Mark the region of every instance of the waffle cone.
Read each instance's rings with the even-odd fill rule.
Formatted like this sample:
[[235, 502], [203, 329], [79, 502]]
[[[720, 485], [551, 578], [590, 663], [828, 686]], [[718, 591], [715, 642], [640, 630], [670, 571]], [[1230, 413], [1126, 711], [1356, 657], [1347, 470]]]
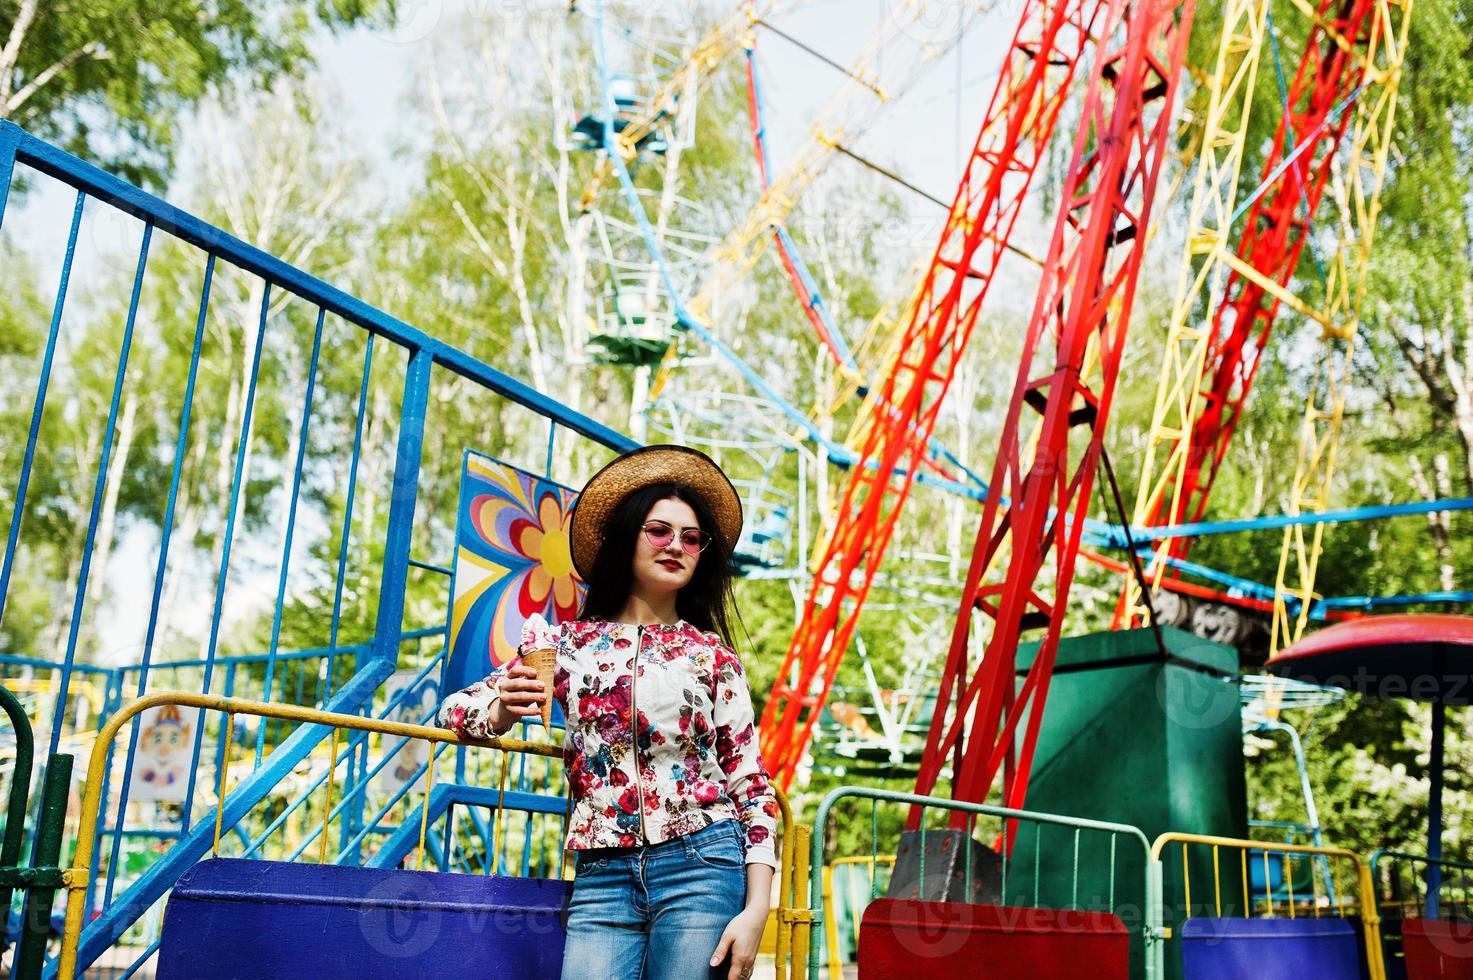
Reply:
[[546, 697], [540, 706], [542, 724], [547, 728], [551, 729], [551, 715], [553, 682], [556, 659], [556, 649], [539, 649], [527, 653], [522, 656], [523, 663], [537, 671], [539, 681], [543, 684]]

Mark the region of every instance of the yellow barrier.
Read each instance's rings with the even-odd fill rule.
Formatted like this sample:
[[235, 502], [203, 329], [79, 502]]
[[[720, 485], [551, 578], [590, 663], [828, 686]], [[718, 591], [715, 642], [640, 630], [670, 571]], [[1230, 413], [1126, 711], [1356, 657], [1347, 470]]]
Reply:
[[[57, 977], [61, 980], [74, 980], [92, 860], [96, 845], [96, 831], [109, 749], [120, 730], [140, 713], [163, 704], [225, 712], [225, 744], [229, 747], [236, 714], [332, 727], [329, 761], [335, 771], [338, 734], [343, 729], [428, 741], [433, 744], [426, 776], [426, 802], [433, 780], [434, 760], [441, 745], [474, 746], [560, 759], [562, 746], [504, 737], [485, 741], [465, 740], [445, 729], [324, 711], [305, 707], [181, 692], [162, 692], [131, 701], [110, 718], [98, 734], [89, 758], [78, 836], [71, 866], [63, 871], [63, 883], [68, 893]], [[800, 947], [806, 951], [806, 923], [812, 915], [785, 903], [800, 901], [807, 895], [807, 828], [794, 825], [789, 800], [774, 786], [782, 820], [777, 948], [777, 980], [786, 980], [786, 953]], [[217, 856], [223, 827], [224, 800], [228, 791], [229, 751], [218, 775], [213, 851]], [[423, 862], [428, 824], [428, 805], [422, 808], [419, 836], [419, 862]], [[329, 774], [324, 821], [330, 818], [332, 779]], [[326, 860], [327, 834], [324, 826], [319, 857]]]
[[[1213, 909], [1218, 918], [1224, 915], [1224, 873], [1236, 878], [1244, 916], [1251, 919], [1261, 900], [1264, 917], [1273, 918], [1282, 912], [1295, 919], [1302, 912], [1318, 919], [1328, 910], [1338, 918], [1357, 913], [1361, 920], [1370, 980], [1386, 980], [1375, 889], [1368, 865], [1355, 853], [1344, 849], [1283, 843], [1251, 841], [1192, 834], [1167, 833], [1157, 838], [1152, 847], [1152, 860], [1161, 863], [1169, 845], [1180, 844], [1185, 918], [1193, 917], [1190, 847], [1211, 848], [1213, 874]], [[1326, 879], [1322, 893], [1318, 870], [1311, 866], [1310, 894], [1295, 896], [1293, 866], [1296, 856], [1322, 866]], [[1338, 886], [1334, 868], [1348, 863], [1358, 901], [1349, 904], [1345, 899], [1346, 892]], [[1262, 896], [1250, 888], [1249, 852], [1255, 852], [1250, 860], [1262, 862], [1264, 879]], [[1281, 862], [1286, 901], [1275, 896], [1270, 873], [1272, 859]], [[1222, 851], [1236, 852], [1237, 859], [1224, 870]]]
[[775, 959], [776, 963], [776, 980], [785, 980], [788, 956], [793, 947], [794, 921], [783, 913], [793, 911], [797, 901], [806, 895], [806, 875], [799, 884], [794, 858], [802, 849], [795, 844], [794, 833], [807, 828], [796, 827], [793, 820], [790, 804], [786, 796], [774, 785], [772, 789], [779, 806], [782, 830], [779, 852], [780, 867], [778, 901], [776, 912], [777, 923]]
[[[823, 899], [825, 908], [834, 908], [833, 870], [838, 866], [852, 864], [857, 865], [866, 864], [870, 866], [871, 886], [873, 891], [874, 878], [878, 871], [878, 865], [885, 864], [893, 870], [895, 855], [861, 856], [842, 856], [829, 862], [823, 869]], [[830, 980], [843, 980], [843, 960], [839, 950], [838, 916], [830, 913], [826, 918], [826, 936], [829, 955], [829, 966]], [[850, 914], [850, 926], [857, 938], [860, 925], [860, 910], [852, 905], [847, 907]]]
[[[784, 848], [783, 862], [785, 879], [790, 877], [793, 891], [782, 895], [792, 903], [779, 907], [779, 954], [777, 959], [776, 980], [787, 980], [787, 958], [793, 960], [795, 980], [805, 980], [809, 977], [808, 956], [814, 912], [806, 906], [808, 901], [811, 857], [810, 851], [812, 828], [802, 824], [794, 824], [791, 829], [790, 845]], [[784, 931], [789, 932], [790, 944], [784, 945]]]

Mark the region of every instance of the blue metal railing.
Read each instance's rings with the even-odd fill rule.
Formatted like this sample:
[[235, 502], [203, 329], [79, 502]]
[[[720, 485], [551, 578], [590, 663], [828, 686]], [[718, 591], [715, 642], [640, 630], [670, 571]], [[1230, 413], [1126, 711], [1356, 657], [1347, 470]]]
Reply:
[[[111, 395], [98, 457], [78, 462], [88, 480], [68, 506], [86, 522], [76, 579], [60, 583], [72, 614], [55, 660], [18, 649], [9, 667], [48, 671], [56, 678], [50, 728], [51, 747], [76, 726], [71, 696], [79, 675], [102, 683], [109, 711], [128, 696], [159, 688], [161, 676], [187, 681], [203, 692], [255, 683], [266, 698], [290, 697], [293, 682], [318, 705], [340, 712], [361, 712], [400, 663], [412, 568], [445, 569], [445, 556], [413, 555], [447, 538], [416, 527], [416, 506], [422, 485], [427, 411], [437, 384], [467, 380], [482, 398], [494, 399], [547, 425], [546, 440], [522, 450], [534, 469], [550, 468], [557, 439], [559, 428], [610, 453], [632, 449], [637, 443], [461, 350], [194, 216], [6, 123], [0, 123], [0, 230], [18, 168], [57, 181], [74, 194], [48, 327], [36, 375], [24, 446], [7, 456], [0, 478], [13, 493], [0, 570], [0, 619], [5, 614], [19, 555], [39, 530], [26, 527], [46, 461], [42, 417], [63, 410], [76, 394], [55, 372], [68, 358], [63, 322], [75, 274], [88, 267], [76, 260], [83, 219], [98, 213], [127, 215], [143, 223], [120, 339], [110, 364]], [[207, 414], [222, 409], [198, 398], [209, 351], [212, 288], [226, 268], [254, 278], [261, 301], [240, 341], [248, 359], [239, 372], [241, 407], [231, 431], [215, 437], [235, 440], [215, 474], [228, 504], [216, 533], [211, 590], [201, 655], [192, 661], [157, 662], [157, 644], [170, 626], [163, 585], [170, 563], [195, 545], [175, 533], [191, 447]], [[140, 390], [181, 392], [169, 427], [175, 455], [167, 478], [157, 477], [162, 514], [140, 659], [114, 672], [93, 666], [85, 619], [106, 569], [93, 566], [109, 483], [134, 467], [114, 437], [124, 399]], [[234, 657], [227, 651], [226, 611], [243, 575], [236, 567], [248, 530], [242, 515], [247, 488], [267, 474], [251, 469], [252, 428], [262, 426], [266, 351], [285, 343], [272, 302], [284, 298], [311, 311], [310, 356], [302, 345], [305, 385], [295, 394], [296, 428], [280, 455], [282, 529], [267, 648], [261, 656]], [[335, 394], [351, 413], [353, 438], [339, 453], [346, 480], [331, 487], [343, 508], [342, 526], [320, 556], [324, 582], [331, 575], [332, 610], [321, 623], [323, 647], [309, 653], [281, 650], [290, 576], [299, 575], [306, 479], [318, 459], [312, 448], [314, 409]], [[134, 332], [150, 280], [150, 251], [162, 252], [156, 233], [203, 260], [198, 294], [169, 296], [194, 312], [194, 331], [171, 377], [143, 377], [134, 354]], [[194, 802], [205, 735], [202, 725], [195, 733], [178, 839], [153, 866], [115, 896], [109, 883], [101, 911], [83, 935], [81, 963], [86, 964], [118, 937], [207, 849], [213, 827], [201, 826]], [[317, 725], [270, 731], [264, 724], [255, 734], [255, 769], [231, 792], [224, 823], [230, 827], [281, 784], [328, 733]], [[372, 632], [362, 643], [341, 644], [350, 555], [372, 552], [349, 532], [355, 520], [382, 534]], [[386, 513], [354, 515], [370, 417], [395, 439], [387, 472]], [[113, 823], [110, 876], [116, 867], [140, 729], [132, 725], [114, 799], [104, 799], [102, 823]], [[325, 364], [357, 356], [351, 369], [356, 390], [331, 391]], [[355, 344], [330, 351], [323, 330], [329, 319], [347, 324]], [[386, 379], [399, 385], [398, 403], [385, 415], [369, 392], [382, 391]], [[346, 750], [353, 773], [367, 772], [366, 746]], [[361, 830], [360, 799], [342, 810], [346, 827]], [[319, 681], [304, 681], [300, 667], [314, 659], [326, 665]], [[336, 668], [346, 656], [354, 666], [346, 682]]]

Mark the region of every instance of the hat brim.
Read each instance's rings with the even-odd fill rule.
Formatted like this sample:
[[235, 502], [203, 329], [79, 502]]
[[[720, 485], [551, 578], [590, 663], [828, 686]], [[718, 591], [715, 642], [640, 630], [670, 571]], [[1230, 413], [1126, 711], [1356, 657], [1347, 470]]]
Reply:
[[729, 549], [734, 549], [739, 538], [743, 521], [741, 500], [731, 482], [712, 458], [697, 450], [679, 445], [654, 445], [630, 451], [607, 464], [588, 481], [575, 503], [570, 528], [572, 558], [577, 571], [587, 581], [604, 539], [606, 525], [615, 508], [630, 493], [661, 483], [681, 484], [698, 494], [711, 510], [717, 525], [716, 529]]

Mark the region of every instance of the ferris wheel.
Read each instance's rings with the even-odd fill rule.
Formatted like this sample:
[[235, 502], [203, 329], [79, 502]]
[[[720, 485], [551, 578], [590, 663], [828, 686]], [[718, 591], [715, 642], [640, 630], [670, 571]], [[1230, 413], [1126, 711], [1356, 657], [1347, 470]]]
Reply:
[[[985, 792], [1007, 755], [1008, 800], [1022, 801], [1039, 711], [1027, 708], [1046, 697], [1052, 656], [1039, 654], [1016, 703], [1000, 698], [1022, 632], [1047, 627], [1046, 649], [1056, 644], [1076, 560], [1085, 557], [1127, 574], [1121, 622], [1179, 620], [1231, 643], [1255, 625], [1240, 607], [1273, 610], [1276, 639], [1302, 629], [1310, 604], [1319, 536], [1288, 527], [1277, 587], [1220, 592], [1183, 579], [1242, 582], [1184, 560], [1185, 534], [1154, 550], [1137, 545], [1121, 504], [1114, 526], [1088, 516], [1109, 408], [1154, 203], [1191, 172], [1193, 228], [1255, 208], [1306, 209], [1287, 244], [1248, 239], [1226, 268], [1236, 306], [1266, 304], [1268, 316], [1241, 313], [1216, 349], [1177, 316], [1156, 410], [1154, 444], [1189, 429], [1167, 417], [1186, 391], [1201, 389], [1214, 426], [1226, 404], [1229, 422], [1200, 450], [1172, 448], [1166, 479], [1181, 480], [1178, 461], [1209, 450], [1219, 462], [1274, 313], [1281, 305], [1321, 322], [1353, 322], [1385, 158], [1388, 121], [1406, 38], [1406, 7], [1365, 3], [1309, 18], [1300, 76], [1282, 92], [1285, 111], [1262, 184], [1241, 207], [1222, 202], [1241, 159], [1244, 86], [1269, 35], [1265, 0], [1240, 0], [1228, 11], [1215, 64], [1199, 72], [1211, 94], [1207, 112], [1192, 119], [1194, 158], [1168, 181], [1161, 180], [1194, 5], [1116, 0], [1028, 0], [1022, 6], [979, 134], [933, 255], [864, 334], [836, 321], [786, 222], [830, 161], [845, 157], [914, 192], [918, 187], [855, 150], [852, 137], [872, 124], [895, 79], [900, 89], [959, 41], [981, 8], [966, 7], [939, 43], [918, 44], [909, 59], [889, 57], [886, 44], [925, 23], [924, 4], [897, 4], [868, 49], [849, 67], [828, 58], [846, 80], [786, 169], [771, 158], [756, 38], [771, 32], [821, 58], [815, 47], [774, 25], [780, 5], [752, 3], [687, 43], [676, 67], [644, 78], [652, 95], [631, 94], [630, 46], [608, 28], [602, 5], [592, 13], [604, 132], [600, 170], [584, 201], [612, 200], [646, 250], [644, 299], [621, 327], [647, 331], [631, 403], [662, 414], [662, 431], [698, 438], [703, 404], [761, 403], [762, 411], [738, 427], [759, 472], [772, 473], [756, 446], [788, 445], [818, 483], [836, 463], [844, 486], [816, 514], [813, 561], [797, 567], [808, 593], [761, 730], [774, 772], [786, 786], [800, 767], [845, 654], [863, 642], [856, 625], [872, 591], [886, 584], [882, 563], [912, 486], [929, 486], [984, 505], [974, 558], [958, 591], [960, 604], [918, 790], [929, 791], [957, 738], [963, 712], [971, 712], [973, 730], [998, 732], [996, 749], [955, 778], [964, 794]], [[694, 94], [727, 58], [744, 60], [758, 193], [746, 218], [702, 230], [705, 268], [693, 277], [673, 217], [669, 125], [694, 115]], [[938, 416], [999, 267], [1020, 259], [1042, 274], [997, 463], [986, 481], [936, 439]], [[785, 384], [745, 359], [721, 304], [767, 253], [779, 264], [835, 380], [826, 405], [800, 406]], [[1313, 209], [1304, 181], [1312, 171], [1318, 196], [1332, 173], [1340, 173], [1341, 243], [1325, 311], [1313, 310], [1287, 290]], [[1294, 507], [1324, 506], [1344, 390], [1342, 347], [1326, 380], [1326, 402], [1311, 405]], [[1050, 193], [1066, 204], [1045, 257], [1018, 246], [1013, 233], [1057, 128], [1075, 137], [1074, 160]], [[997, 620], [976, 676], [967, 677], [972, 610]], [[1163, 498], [1148, 469], [1133, 521], [1152, 523]], [[847, 439], [836, 439], [829, 421], [844, 398], [861, 401]], [[1093, 336], [1071, 333], [1097, 302], [1104, 313]], [[1233, 385], [1229, 402], [1202, 387], [1213, 370]], [[1345, 83], [1322, 91], [1299, 82], [1328, 71]], [[1034, 356], [1059, 366], [1053, 375], [1030, 376]], [[1131, 561], [1115, 563], [1090, 550], [1123, 548]], [[656, 307], [669, 339], [654, 337], [648, 311]], [[1109, 152], [1077, 142], [1111, 132]], [[1211, 474], [1192, 496], [1199, 520]], [[728, 434], [707, 444], [717, 452], [733, 450]], [[1090, 435], [1082, 452], [1070, 432], [1080, 426]], [[736, 375], [741, 392], [710, 383]], [[1183, 275], [1199, 288], [1222, 277]], [[1136, 565], [1141, 552], [1150, 560], [1150, 581]], [[1188, 337], [1206, 350], [1182, 354]], [[1036, 481], [1040, 466], [1062, 477]]]

